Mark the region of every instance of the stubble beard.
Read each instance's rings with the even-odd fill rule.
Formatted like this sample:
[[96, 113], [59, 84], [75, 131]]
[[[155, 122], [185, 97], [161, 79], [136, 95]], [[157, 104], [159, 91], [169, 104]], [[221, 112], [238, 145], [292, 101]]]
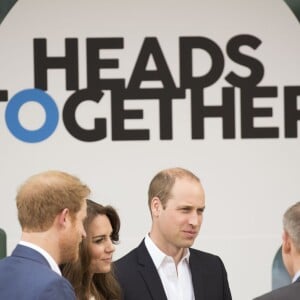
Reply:
[[69, 239], [67, 241], [63, 241], [63, 242], [61, 245], [61, 256], [63, 263], [67, 263], [70, 262], [72, 263], [77, 261], [79, 257], [79, 244], [78, 240], [72, 239], [73, 240]]

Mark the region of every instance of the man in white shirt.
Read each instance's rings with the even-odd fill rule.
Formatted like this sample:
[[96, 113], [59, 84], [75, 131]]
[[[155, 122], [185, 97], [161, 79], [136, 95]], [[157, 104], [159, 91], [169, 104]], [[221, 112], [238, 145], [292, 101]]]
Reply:
[[188, 170], [180, 168], [172, 168], [160, 171], [151, 181], [148, 192], [148, 202], [152, 219], [152, 226], [150, 232], [138, 247], [116, 262], [116, 274], [122, 289], [124, 300], [228, 300], [232, 300], [225, 268], [220, 258], [214, 255], [190, 248], [193, 244], [199, 232], [201, 226], [205, 204], [204, 190], [198, 177]]
[[286, 211], [283, 217], [282, 254], [284, 264], [288, 272], [292, 279], [292, 283], [291, 284], [275, 290], [254, 299], [255, 300], [300, 300], [300, 202], [297, 202]]
[[22, 229], [21, 240], [10, 256], [0, 260], [0, 299], [11, 299], [26, 300], [30, 299], [57, 300], [74, 300], [75, 296], [73, 288], [67, 280], [61, 276], [59, 264], [77, 260], [78, 256], [79, 244], [86, 234], [83, 225], [83, 221], [86, 216], [86, 200], [91, 190], [76, 177], [60, 171], [48, 171], [30, 177], [19, 189], [16, 199], [19, 219]]

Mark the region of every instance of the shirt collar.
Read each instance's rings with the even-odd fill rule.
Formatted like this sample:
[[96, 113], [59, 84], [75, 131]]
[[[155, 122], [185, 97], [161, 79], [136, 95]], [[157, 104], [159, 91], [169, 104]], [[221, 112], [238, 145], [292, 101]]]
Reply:
[[292, 280], [292, 282], [298, 281], [297, 280], [300, 276], [300, 270], [298, 271], [297, 271]]
[[19, 241], [19, 244], [30, 248], [38, 252], [46, 259], [50, 266], [52, 270], [61, 276], [61, 272], [57, 264], [50, 254], [46, 251], [40, 247], [36, 245], [29, 242], [24, 241], [20, 240], [22, 241]]
[[[145, 238], [145, 244], [147, 249], [150, 254], [155, 266], [156, 266], [157, 270], [160, 267], [165, 258], [170, 257], [160, 250], [155, 244], [150, 237], [148, 233]], [[186, 248], [185, 251], [184, 255], [180, 261], [187, 260], [185, 261], [189, 262], [190, 252], [188, 248]]]

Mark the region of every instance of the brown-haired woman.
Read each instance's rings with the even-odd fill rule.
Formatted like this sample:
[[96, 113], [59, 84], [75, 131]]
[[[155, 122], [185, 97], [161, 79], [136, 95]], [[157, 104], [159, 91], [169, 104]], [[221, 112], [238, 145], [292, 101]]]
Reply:
[[69, 263], [62, 266], [62, 273], [70, 282], [73, 286], [78, 300], [117, 300], [121, 299], [121, 292], [120, 287], [113, 274], [112, 265], [112, 255], [115, 250], [114, 244], [119, 241], [120, 220], [116, 210], [110, 206], [103, 206], [91, 200], [87, 200], [87, 216], [84, 225], [86, 232], [86, 238], [81, 242], [79, 253], [79, 259], [74, 263]]

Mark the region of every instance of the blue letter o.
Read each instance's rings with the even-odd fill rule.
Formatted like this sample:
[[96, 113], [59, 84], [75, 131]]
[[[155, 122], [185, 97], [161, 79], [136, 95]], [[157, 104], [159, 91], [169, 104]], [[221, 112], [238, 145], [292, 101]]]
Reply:
[[[58, 122], [59, 114], [57, 106], [54, 100], [47, 93], [42, 90], [38, 89], [27, 89], [19, 92], [12, 97], [8, 103], [5, 113], [5, 117], [7, 126], [11, 133], [17, 138], [25, 142], [32, 143], [36, 143], [44, 140], [48, 138], [55, 130], [57, 126]], [[40, 129], [34, 130], [29, 130], [24, 128], [21, 124], [19, 120], [19, 111], [22, 105], [28, 102], [36, 102], [40, 104], [45, 110], [46, 118], [44, 123]]]

